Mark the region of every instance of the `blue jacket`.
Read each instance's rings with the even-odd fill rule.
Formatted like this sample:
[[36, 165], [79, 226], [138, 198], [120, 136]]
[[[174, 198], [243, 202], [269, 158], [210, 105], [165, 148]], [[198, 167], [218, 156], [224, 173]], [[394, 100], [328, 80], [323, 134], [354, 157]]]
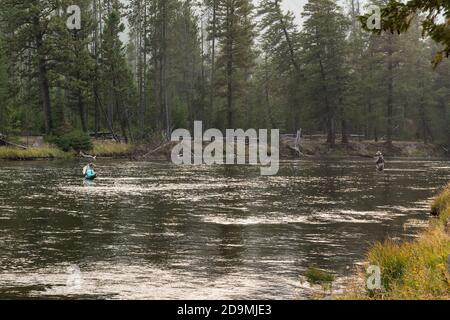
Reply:
[[88, 168], [85, 175], [86, 178], [91, 178], [95, 176], [96, 175], [93, 169], [92, 168]]

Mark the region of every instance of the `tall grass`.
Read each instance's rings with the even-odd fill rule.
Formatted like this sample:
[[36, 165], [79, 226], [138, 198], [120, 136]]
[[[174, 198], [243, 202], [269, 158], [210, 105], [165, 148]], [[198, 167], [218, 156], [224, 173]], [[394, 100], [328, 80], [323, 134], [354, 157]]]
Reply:
[[100, 157], [114, 157], [127, 156], [131, 154], [133, 150], [133, 146], [129, 144], [118, 143], [112, 142], [94, 142], [94, 147], [92, 153], [94, 155]]
[[433, 214], [439, 217], [440, 223], [445, 223], [447, 218], [448, 218], [448, 212], [447, 212], [450, 208], [450, 183], [435, 199], [432, 204], [432, 205], [431, 209]]
[[[45, 146], [44, 147], [24, 149], [9, 147], [0, 147], [0, 159], [11, 160], [25, 160], [41, 159], [68, 158], [76, 156], [78, 155], [74, 152], [65, 152], [55, 147]], [[94, 142], [94, 146], [92, 154], [101, 157], [121, 157], [130, 155], [133, 150], [133, 145], [110, 142]]]
[[[402, 243], [396, 243], [390, 240], [376, 244], [370, 249], [367, 255], [367, 264], [379, 266], [381, 271], [382, 290], [374, 291], [351, 288], [343, 297], [350, 299], [390, 299], [401, 300], [450, 299], [450, 278], [448, 260], [450, 253], [450, 184], [437, 196], [432, 205], [432, 209], [438, 217], [432, 219], [428, 228], [414, 241]], [[358, 277], [365, 277], [364, 273], [360, 273]]]
[[71, 156], [71, 155], [60, 150], [56, 148], [47, 147], [24, 149], [9, 147], [0, 147], [0, 159], [11, 160], [23, 160], [44, 159], [63, 158], [67, 158]]

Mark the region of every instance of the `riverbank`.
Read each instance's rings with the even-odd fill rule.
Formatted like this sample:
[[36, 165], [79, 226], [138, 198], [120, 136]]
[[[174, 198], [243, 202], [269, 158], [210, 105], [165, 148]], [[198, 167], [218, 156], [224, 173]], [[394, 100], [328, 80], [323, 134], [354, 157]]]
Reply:
[[[363, 141], [352, 141], [346, 144], [338, 143], [335, 147], [331, 148], [322, 140], [316, 140], [304, 139], [301, 141], [300, 158], [311, 157], [349, 157], [372, 158], [379, 150], [387, 157], [414, 158], [444, 158], [449, 156], [445, 149], [437, 145], [427, 144], [420, 142], [396, 141], [390, 146], [383, 142]], [[89, 153], [99, 158], [124, 158], [128, 157], [139, 160], [145, 160], [170, 161], [172, 149], [177, 143], [157, 141], [148, 144], [134, 145], [109, 141], [93, 141], [94, 149]], [[9, 160], [44, 160], [72, 158], [79, 155], [74, 152], [65, 152], [49, 144], [44, 144], [37, 147], [32, 147], [25, 149], [9, 146], [0, 146], [0, 159]], [[281, 160], [290, 160], [299, 158], [299, 153], [295, 149], [295, 138], [281, 138], [279, 151]]]
[[[79, 156], [76, 152], [65, 152], [51, 145], [45, 145], [37, 147], [32, 147], [25, 149], [14, 147], [0, 147], [0, 159], [5, 160], [41, 160], [64, 159], [73, 158]], [[131, 156], [134, 150], [134, 146], [129, 144], [100, 141], [93, 141], [93, 149], [90, 154], [99, 158], [123, 158]]]
[[[446, 300], [450, 299], [450, 183], [435, 199], [432, 205], [432, 212], [435, 216], [431, 220], [428, 228], [419, 235], [417, 239], [411, 242], [399, 243], [389, 240], [373, 245], [367, 254], [365, 264], [349, 282], [343, 294], [336, 298], [343, 299], [404, 300], [430, 300], [439, 299]], [[364, 271], [369, 265], [381, 267], [381, 290], [366, 290], [366, 275]]]
[[[338, 143], [332, 148], [326, 144], [325, 140], [320, 140], [302, 139], [300, 149], [301, 155], [295, 147], [295, 138], [291, 137], [282, 136], [280, 140], [279, 153], [281, 160], [289, 160], [311, 158], [337, 158], [348, 157], [369, 158], [373, 159], [378, 151], [381, 151], [386, 157], [426, 159], [435, 158], [446, 158], [450, 156], [445, 149], [440, 146], [421, 142], [399, 141], [394, 141], [392, 145], [388, 145], [384, 142], [364, 141], [352, 141], [346, 144]], [[178, 142], [168, 142], [166, 143], [154, 144], [146, 146], [140, 146], [136, 148], [135, 155], [137, 159], [152, 161], [170, 161], [172, 149]], [[208, 145], [205, 141], [204, 146]]]
[[[373, 158], [376, 153], [380, 151], [387, 157], [424, 158], [443, 158], [449, 156], [448, 151], [441, 146], [412, 141], [394, 141], [391, 146], [382, 141], [378, 142], [365, 140], [363, 141], [351, 141], [348, 143], [338, 143], [332, 148], [326, 144], [326, 141], [322, 139], [315, 140], [306, 138], [301, 140], [300, 147], [300, 151], [304, 156], [325, 157], [337, 157], [348, 156], [369, 158]], [[298, 157], [298, 153], [295, 149], [295, 139], [291, 137], [281, 139], [280, 152], [280, 158], [288, 158]]]

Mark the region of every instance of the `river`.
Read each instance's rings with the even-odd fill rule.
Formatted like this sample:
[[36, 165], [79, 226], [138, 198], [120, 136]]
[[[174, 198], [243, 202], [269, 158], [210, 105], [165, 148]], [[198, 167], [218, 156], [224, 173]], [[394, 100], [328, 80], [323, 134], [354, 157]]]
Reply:
[[363, 261], [365, 252], [370, 244], [388, 238], [411, 239], [427, 224], [430, 198], [450, 179], [450, 164], [445, 160], [389, 160], [387, 172], [377, 173], [370, 159], [309, 159], [300, 161], [282, 161], [278, 176], [262, 177], [258, 167], [240, 166], [175, 166], [169, 163], [155, 163], [101, 160], [95, 163], [100, 177], [93, 183], [85, 183], [79, 175], [83, 164], [75, 160], [46, 162], [0, 162], [0, 298], [62, 298], [153, 299], [299, 299], [308, 297], [310, 287], [299, 279], [310, 265], [333, 271], [339, 281], [352, 273], [354, 264]]

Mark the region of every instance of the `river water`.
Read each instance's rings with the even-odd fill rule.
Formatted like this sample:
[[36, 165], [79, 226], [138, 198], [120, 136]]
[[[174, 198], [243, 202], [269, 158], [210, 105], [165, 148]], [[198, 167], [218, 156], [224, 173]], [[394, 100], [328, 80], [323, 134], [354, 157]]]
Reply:
[[79, 175], [83, 164], [77, 161], [47, 162], [0, 162], [0, 298], [44, 298], [173, 299], [294, 299], [308, 297], [310, 287], [299, 279], [310, 265], [333, 271], [338, 280], [350, 275], [355, 264], [364, 260], [364, 254], [370, 244], [387, 238], [410, 239], [428, 222], [429, 200], [450, 178], [450, 165], [447, 161], [391, 160], [385, 173], [376, 173], [372, 160], [350, 159], [309, 159], [301, 161], [283, 161], [278, 176], [261, 178], [259, 168], [244, 166], [174, 166], [168, 163], [149, 163], [118, 161], [96, 161], [99, 179], [92, 183], [85, 183]]

